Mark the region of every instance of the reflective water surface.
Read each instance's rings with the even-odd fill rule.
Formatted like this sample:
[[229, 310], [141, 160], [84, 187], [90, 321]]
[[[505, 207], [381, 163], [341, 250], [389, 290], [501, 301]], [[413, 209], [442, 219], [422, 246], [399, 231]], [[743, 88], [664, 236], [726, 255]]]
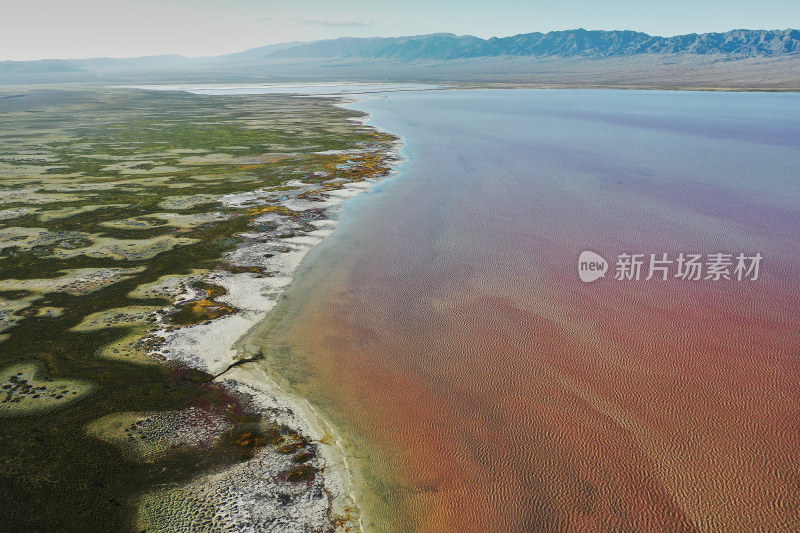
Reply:
[[[375, 531], [787, 531], [800, 529], [800, 363], [800, 173], [800, 96], [791, 94], [478, 90], [398, 93], [357, 103], [377, 126], [404, 137], [406, 160], [398, 177], [347, 203], [339, 230], [312, 252], [264, 335], [267, 363], [292, 389], [305, 396], [341, 429], [362, 484], [365, 524]], [[673, 259], [680, 253], [763, 255], [758, 280], [663, 280], [615, 281], [615, 261], [620, 253], [666, 254]], [[606, 277], [591, 284], [579, 281], [576, 261], [582, 250], [593, 250], [611, 262]]]

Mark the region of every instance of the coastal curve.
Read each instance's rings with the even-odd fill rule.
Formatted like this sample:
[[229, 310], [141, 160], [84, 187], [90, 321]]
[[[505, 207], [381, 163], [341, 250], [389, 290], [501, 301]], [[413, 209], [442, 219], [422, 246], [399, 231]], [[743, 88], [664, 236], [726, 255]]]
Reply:
[[[262, 357], [256, 343], [249, 340], [277, 305], [284, 291], [291, 285], [294, 274], [310, 250], [335, 231], [343, 202], [360, 194], [397, 172], [401, 139], [376, 132], [376, 142], [346, 150], [323, 154], [342, 157], [338, 175], [318, 175], [312, 184], [299, 179], [290, 181], [280, 188], [270, 187], [221, 197], [221, 205], [256, 215], [247, 232], [237, 235], [242, 243], [224, 257], [226, 270], [215, 270], [202, 277], [199, 282], [224, 289], [215, 301], [234, 311], [220, 318], [184, 327], [165, 326], [150, 334], [156, 340], [149, 355], [165, 361], [181, 364], [213, 376], [212, 382], [236, 399], [246, 410], [261, 415], [261, 433], [278, 430], [278, 446], [256, 446], [253, 456], [245, 461], [199, 477], [184, 485], [164, 488], [146, 494], [140, 500], [137, 525], [150, 531], [363, 531], [363, 526], [350, 468], [336, 429], [307, 402], [282, 388], [263, 365], [256, 364]], [[176, 285], [186, 294], [175, 294], [176, 301], [195, 299], [186, 283]], [[358, 98], [346, 96], [337, 105], [346, 106]], [[368, 117], [349, 118], [364, 126]]]

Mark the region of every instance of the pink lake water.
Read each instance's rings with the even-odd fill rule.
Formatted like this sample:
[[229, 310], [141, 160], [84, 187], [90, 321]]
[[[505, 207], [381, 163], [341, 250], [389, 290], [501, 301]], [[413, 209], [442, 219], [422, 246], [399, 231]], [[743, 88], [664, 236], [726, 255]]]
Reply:
[[[342, 431], [360, 488], [364, 522], [369, 531], [463, 532], [468, 531], [800, 531], [800, 156], [800, 95], [637, 91], [584, 91], [472, 90], [390, 94], [354, 104], [371, 115], [371, 124], [404, 137], [406, 159], [397, 177], [346, 203], [337, 232], [312, 251], [264, 334], [268, 365], [291, 389], [308, 399]], [[624, 252], [676, 256], [680, 253], [763, 254], [758, 280], [614, 280], [614, 262]], [[605, 278], [585, 284], [577, 276], [577, 259], [582, 250], [596, 251], [612, 264]]]

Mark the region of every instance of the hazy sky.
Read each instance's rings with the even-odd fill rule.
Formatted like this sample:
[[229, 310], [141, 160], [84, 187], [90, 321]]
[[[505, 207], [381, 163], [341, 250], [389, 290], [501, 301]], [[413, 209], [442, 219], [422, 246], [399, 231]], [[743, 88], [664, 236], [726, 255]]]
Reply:
[[485, 37], [578, 28], [595, 29], [631, 29], [662, 36], [740, 28], [757, 29], [800, 28], [800, 0], [676, 0], [658, 3], [646, 0], [402, 0], [300, 0], [275, 2], [261, 0], [7, 0], [0, 15], [0, 59], [24, 60], [45, 58], [122, 57], [162, 54], [180, 54], [190, 56], [215, 55], [243, 50], [267, 44], [297, 40], [305, 41], [346, 36], [392, 36], [447, 32]]

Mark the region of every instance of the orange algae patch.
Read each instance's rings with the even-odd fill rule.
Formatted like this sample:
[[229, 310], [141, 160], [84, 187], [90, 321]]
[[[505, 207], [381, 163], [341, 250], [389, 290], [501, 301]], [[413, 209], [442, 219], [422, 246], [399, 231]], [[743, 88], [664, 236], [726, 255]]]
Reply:
[[323, 167], [326, 172], [335, 177], [345, 178], [354, 181], [360, 181], [367, 178], [382, 176], [391, 169], [385, 165], [386, 158], [385, 155], [378, 153], [369, 153], [352, 155], [342, 154], [334, 156], [331, 160], [326, 161]]
[[284, 206], [278, 205], [271, 205], [269, 206], [249, 208], [244, 212], [248, 215], [260, 215], [266, 213], [277, 213], [286, 216], [292, 216], [295, 212]]
[[180, 306], [180, 310], [171, 316], [170, 319], [174, 324], [185, 325], [193, 324], [209, 320], [213, 320], [229, 314], [233, 313], [233, 309], [227, 305], [221, 304], [210, 299], [204, 299], [198, 301], [186, 303]]
[[313, 467], [309, 465], [303, 465], [290, 469], [281, 476], [285, 481], [294, 482], [299, 482], [304, 481], [308, 482], [313, 481], [317, 470]]
[[170, 316], [170, 320], [173, 324], [182, 325], [189, 325], [219, 318], [233, 313], [234, 309], [227, 305], [215, 301], [214, 299], [224, 295], [228, 292], [222, 287], [208, 283], [196, 282], [193, 286], [205, 291], [206, 297], [202, 299], [185, 303], [179, 306], [177, 311]]

